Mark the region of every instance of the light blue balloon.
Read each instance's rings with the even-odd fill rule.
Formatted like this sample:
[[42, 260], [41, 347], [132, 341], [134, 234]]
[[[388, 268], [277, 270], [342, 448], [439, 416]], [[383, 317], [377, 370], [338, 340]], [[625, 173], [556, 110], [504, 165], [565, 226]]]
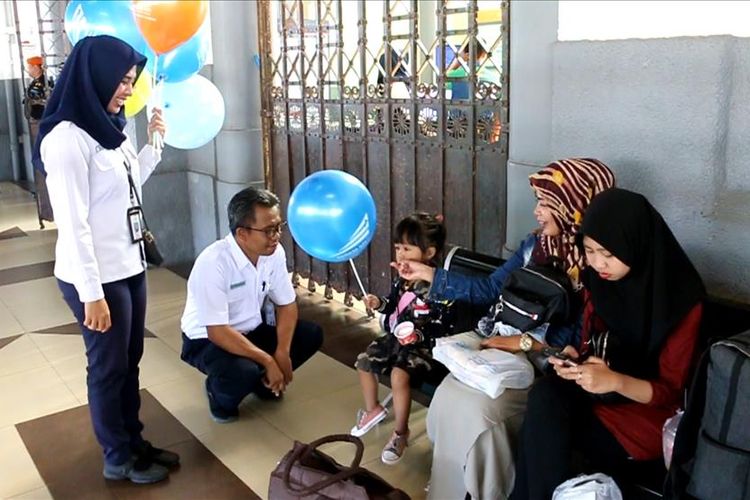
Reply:
[[375, 233], [377, 222], [375, 203], [372, 196], [366, 187], [360, 180], [348, 173], [336, 170], [327, 170], [314, 173], [300, 182], [293, 191], [289, 201], [287, 217], [290, 230], [295, 241], [305, 252], [314, 257], [327, 262], [336, 263], [344, 262], [361, 254], [370, 243]]
[[195, 75], [179, 83], [163, 83], [163, 116], [166, 126], [165, 143], [178, 149], [194, 149], [205, 145], [217, 135], [223, 125], [225, 114], [225, 105], [221, 93], [211, 81], [200, 75]]
[[208, 22], [204, 23], [197, 33], [186, 42], [167, 53], [159, 56], [157, 64], [157, 79], [172, 83], [180, 82], [185, 80], [196, 74], [204, 65], [207, 59], [210, 47], [210, 34]]
[[153, 60], [153, 54], [137, 26], [133, 13], [131, 0], [72, 0], [66, 7], [64, 22], [65, 29], [71, 44], [74, 45], [85, 36], [110, 35], [126, 42], [137, 51]]

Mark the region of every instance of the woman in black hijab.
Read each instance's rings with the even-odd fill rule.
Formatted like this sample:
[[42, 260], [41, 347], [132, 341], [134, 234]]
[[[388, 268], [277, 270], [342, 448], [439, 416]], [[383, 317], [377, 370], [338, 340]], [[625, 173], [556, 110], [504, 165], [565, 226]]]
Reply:
[[[146, 62], [146, 58], [121, 40], [108, 36], [86, 37], [77, 43], [68, 57], [40, 124], [40, 134], [34, 150], [34, 166], [44, 173], [58, 229], [54, 272], [64, 298], [80, 325], [86, 347], [88, 402], [95, 434], [104, 452], [104, 476], [108, 479], [128, 479], [137, 483], [151, 483], [167, 478], [167, 467], [179, 463], [178, 455], [152, 447], [141, 435], [138, 365], [143, 352], [146, 303], [145, 267], [142, 250], [142, 223], [137, 200], [140, 196], [140, 188], [160, 160], [160, 153], [147, 144], [138, 155], [123, 131], [126, 123], [123, 106]], [[164, 124], [157, 109], [149, 125], [149, 136], [164, 132]]]
[[596, 196], [585, 213], [580, 241], [586, 255], [588, 266], [583, 276], [587, 302], [584, 312], [582, 343], [577, 350], [569, 345], [564, 351], [573, 361], [549, 358], [557, 373], [540, 379], [531, 390], [516, 466], [517, 475], [512, 499], [549, 499], [557, 485], [577, 474], [570, 457], [574, 449], [581, 452], [595, 470], [607, 473], [618, 469], [626, 459], [651, 460], [661, 456], [661, 429], [665, 420], [673, 415], [679, 406], [694, 356], [702, 310], [703, 284], [699, 275], [661, 216], [643, 196], [626, 190], [613, 188]]

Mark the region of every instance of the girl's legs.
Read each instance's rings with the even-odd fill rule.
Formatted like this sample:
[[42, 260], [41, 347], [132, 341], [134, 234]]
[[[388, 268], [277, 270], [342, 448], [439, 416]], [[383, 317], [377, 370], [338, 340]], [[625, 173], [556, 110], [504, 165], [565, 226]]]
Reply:
[[357, 369], [365, 403], [365, 408], [367, 412], [371, 412], [381, 405], [378, 400], [378, 381], [374, 374], [359, 369]]
[[408, 424], [411, 402], [410, 393], [410, 375], [404, 370], [400, 368], [394, 367], [391, 373], [391, 381], [395, 419], [395, 428], [393, 434], [385, 446], [381, 454], [381, 459], [385, 464], [392, 465], [397, 463], [402, 457], [407, 446], [408, 437], [409, 433]]
[[378, 402], [378, 380], [374, 374], [359, 367], [357, 369], [365, 403], [365, 410], [360, 409], [357, 414], [356, 422], [350, 433], [355, 436], [362, 436], [380, 422], [387, 416], [387, 412], [383, 406]]
[[400, 368], [394, 367], [391, 373], [391, 384], [393, 396], [393, 408], [395, 416], [395, 431], [402, 436], [408, 432], [408, 423], [411, 405], [410, 384], [410, 377], [407, 371]]

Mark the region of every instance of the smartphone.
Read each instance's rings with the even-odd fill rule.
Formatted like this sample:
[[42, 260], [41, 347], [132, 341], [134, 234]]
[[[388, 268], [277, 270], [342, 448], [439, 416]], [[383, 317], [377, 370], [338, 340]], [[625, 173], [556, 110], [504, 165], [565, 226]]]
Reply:
[[564, 361], [564, 365], [569, 367], [573, 367], [578, 366], [577, 359], [574, 358], [566, 353], [562, 352], [562, 349], [558, 347], [546, 346], [542, 348], [542, 354], [547, 357], [552, 356], [556, 358]]
[[541, 352], [543, 356], [547, 357], [554, 356], [562, 351], [562, 349], [563, 348], [546, 345], [542, 347]]
[[565, 366], [574, 367], [578, 365], [576, 359], [566, 353], [562, 352], [560, 352], [553, 354], [553, 356], [558, 359], [563, 360]]

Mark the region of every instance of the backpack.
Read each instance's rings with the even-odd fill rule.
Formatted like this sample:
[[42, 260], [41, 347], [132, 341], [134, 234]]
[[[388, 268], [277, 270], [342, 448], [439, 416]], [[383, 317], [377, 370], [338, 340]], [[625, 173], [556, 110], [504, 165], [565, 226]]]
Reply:
[[750, 330], [728, 339], [716, 342], [703, 354], [689, 393], [686, 410], [678, 428], [675, 439], [671, 465], [665, 487], [665, 497], [675, 499], [707, 499], [738, 500], [750, 498]]
[[514, 270], [508, 277], [504, 283], [500, 303], [502, 307], [498, 319], [504, 323], [512, 326], [522, 331], [529, 331], [545, 323], [564, 323], [570, 320], [571, 308], [572, 289], [569, 277], [564, 271], [556, 268], [531, 265]]

